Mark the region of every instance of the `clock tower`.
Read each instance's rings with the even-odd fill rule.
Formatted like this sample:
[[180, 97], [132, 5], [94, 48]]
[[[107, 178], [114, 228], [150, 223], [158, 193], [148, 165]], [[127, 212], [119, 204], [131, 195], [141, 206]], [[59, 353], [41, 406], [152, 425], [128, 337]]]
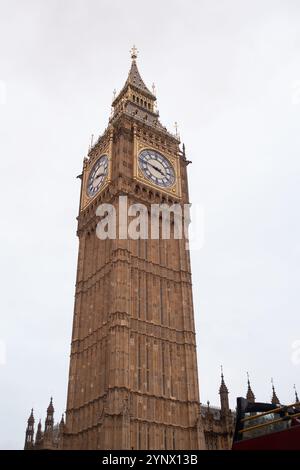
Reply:
[[[171, 134], [159, 121], [155, 93], [147, 88], [140, 75], [137, 65], [137, 51], [135, 47], [131, 51], [132, 62], [128, 77], [123, 88], [112, 102], [112, 112], [107, 128], [90, 150], [83, 163], [78, 229], [79, 246], [66, 417], [63, 436], [63, 449], [202, 449], [204, 442], [200, 410], [190, 260], [186, 239], [173, 237], [172, 226], [170, 237], [162, 237], [160, 228], [158, 237], [150, 237], [151, 206], [163, 204], [170, 206], [188, 204], [187, 160], [177, 135]], [[139, 204], [146, 208], [147, 233], [134, 238], [124, 235], [124, 211], [121, 207], [120, 196], [126, 196], [126, 205]], [[98, 209], [103, 204], [112, 207], [116, 215], [116, 236], [99, 239], [97, 235]]]

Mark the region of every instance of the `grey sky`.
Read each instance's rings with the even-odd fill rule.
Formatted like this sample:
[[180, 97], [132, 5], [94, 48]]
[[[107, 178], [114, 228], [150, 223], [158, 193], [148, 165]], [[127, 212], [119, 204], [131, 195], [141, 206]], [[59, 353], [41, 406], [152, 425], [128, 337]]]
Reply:
[[[293, 400], [293, 384], [300, 386], [300, 328], [299, 311], [300, 247], [299, 201], [300, 197], [299, 121], [300, 115], [300, 5], [298, 1], [254, 0], [164, 1], [70, 0], [26, 1], [0, 0], [0, 139], [2, 212], [1, 249], [0, 404], [0, 448], [19, 448], [23, 446], [26, 421], [33, 405], [36, 417], [44, 420], [49, 398], [53, 394], [57, 420], [65, 407], [77, 253], [76, 220], [79, 198], [79, 175], [91, 134], [99, 135], [107, 125], [113, 89], [123, 87], [130, 65], [129, 50], [134, 42], [140, 51], [138, 63], [142, 77], [148, 85], [156, 83], [161, 122], [172, 131], [176, 120], [192, 164], [189, 168], [190, 199], [205, 209], [205, 243], [203, 248], [192, 252], [195, 314], [197, 330], [201, 401], [217, 404], [221, 362], [233, 407], [236, 397], [246, 391], [246, 370], [250, 373], [257, 400], [270, 400], [271, 390], [270, 377], [274, 377], [277, 393], [283, 403]], [[4, 344], [6, 348], [6, 362], [1, 354]]]

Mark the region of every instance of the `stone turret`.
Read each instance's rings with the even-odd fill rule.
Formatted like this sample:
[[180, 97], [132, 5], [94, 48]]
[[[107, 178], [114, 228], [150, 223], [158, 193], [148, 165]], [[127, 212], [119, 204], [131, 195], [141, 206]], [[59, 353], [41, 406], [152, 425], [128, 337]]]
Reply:
[[224, 380], [223, 369], [221, 365], [221, 382], [220, 386], [219, 391], [221, 406], [221, 414], [222, 416], [226, 416], [228, 414], [229, 410], [229, 396], [228, 398], [229, 392]]
[[28, 419], [25, 437], [25, 444], [24, 449], [27, 450], [31, 449], [33, 447], [34, 443], [34, 423], [35, 421], [33, 413], [33, 408], [29, 417]]

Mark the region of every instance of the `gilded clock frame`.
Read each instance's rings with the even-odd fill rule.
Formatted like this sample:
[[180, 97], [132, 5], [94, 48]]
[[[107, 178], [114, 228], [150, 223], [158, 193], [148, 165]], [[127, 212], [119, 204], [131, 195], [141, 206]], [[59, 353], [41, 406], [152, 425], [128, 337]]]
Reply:
[[[147, 145], [144, 141], [142, 142], [136, 139], [135, 146], [134, 171], [134, 179], [141, 182], [146, 185], [152, 187], [155, 191], [159, 191], [166, 194], [179, 198], [181, 197], [180, 172], [180, 164], [179, 159], [177, 155], [166, 150], [162, 150], [152, 145]], [[138, 161], [139, 155], [143, 150], [152, 150], [159, 153], [167, 159], [170, 163], [174, 169], [175, 177], [175, 181], [173, 185], [168, 187], [163, 187], [151, 182], [148, 178], [146, 178], [140, 169]]]
[[[83, 174], [82, 188], [81, 203], [81, 210], [85, 209], [92, 201], [100, 195], [103, 191], [111, 182], [112, 161], [110, 145], [106, 145], [108, 146], [103, 147], [99, 150], [94, 158], [90, 158], [86, 165]], [[105, 179], [103, 184], [97, 193], [93, 196], [88, 196], [87, 191], [87, 186], [90, 173], [95, 163], [104, 155], [106, 155], [108, 160], [108, 171]]]

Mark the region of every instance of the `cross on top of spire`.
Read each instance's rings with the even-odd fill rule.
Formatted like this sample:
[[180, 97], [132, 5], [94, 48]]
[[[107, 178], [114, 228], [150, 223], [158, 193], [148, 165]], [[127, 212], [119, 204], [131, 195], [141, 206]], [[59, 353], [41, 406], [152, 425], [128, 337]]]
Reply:
[[133, 60], [137, 59], [138, 51], [135, 45], [134, 44], [130, 51], [132, 60]]
[[157, 99], [155, 96], [147, 87], [142, 79], [137, 66], [136, 60], [138, 52], [136, 46], [133, 46], [130, 52], [131, 54], [132, 61], [128, 76], [124, 86], [117, 96], [113, 95], [113, 106], [115, 106], [117, 102], [126, 94], [128, 87], [135, 88], [138, 93], [142, 92], [145, 97], [153, 102]]

